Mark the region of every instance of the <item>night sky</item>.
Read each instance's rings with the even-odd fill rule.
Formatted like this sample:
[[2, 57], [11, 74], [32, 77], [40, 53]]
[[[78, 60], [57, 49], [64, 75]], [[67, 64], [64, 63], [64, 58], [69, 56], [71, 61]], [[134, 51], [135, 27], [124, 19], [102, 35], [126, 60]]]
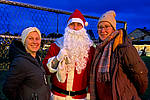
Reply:
[[116, 18], [117, 20], [126, 21], [127, 23], [127, 32], [129, 33], [136, 29], [137, 28], [143, 28], [145, 27], [150, 30], [150, 0], [11, 0], [14, 1], [26, 3], [32, 4], [44, 7], [52, 8], [56, 9], [61, 10], [72, 12], [76, 9], [78, 9], [85, 15], [87, 15], [99, 17], [104, 13], [109, 10], [114, 10], [116, 13]]

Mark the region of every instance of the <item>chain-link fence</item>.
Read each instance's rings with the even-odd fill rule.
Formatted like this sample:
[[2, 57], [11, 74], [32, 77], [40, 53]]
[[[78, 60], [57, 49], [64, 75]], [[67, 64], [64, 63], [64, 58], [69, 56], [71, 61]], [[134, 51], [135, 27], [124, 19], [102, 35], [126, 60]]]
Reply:
[[[67, 18], [68, 20], [69, 16], [71, 13], [69, 12], [58, 10], [46, 8], [38, 6], [31, 5], [29, 4], [25, 4], [16, 2], [8, 1], [0, 1], [0, 18], [1, 20], [0, 25], [1, 23], [0, 29], [0, 33], [8, 32], [11, 34], [16, 34], [20, 35], [20, 34], [24, 28], [31, 26], [35, 26], [40, 29], [41, 33], [43, 33], [47, 35], [51, 33], [59, 33], [63, 34], [65, 28], [67, 24]], [[87, 16], [85, 16], [87, 21], [89, 22], [89, 24], [86, 28], [87, 30], [91, 30], [94, 32], [92, 33], [97, 33], [96, 31], [97, 17]]]

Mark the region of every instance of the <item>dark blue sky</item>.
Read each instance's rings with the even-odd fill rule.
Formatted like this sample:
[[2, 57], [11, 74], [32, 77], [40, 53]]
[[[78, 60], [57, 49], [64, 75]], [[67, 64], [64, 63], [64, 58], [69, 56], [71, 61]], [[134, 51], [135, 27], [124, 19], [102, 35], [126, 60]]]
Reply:
[[116, 14], [116, 18], [117, 20], [126, 21], [127, 23], [127, 29], [128, 33], [132, 32], [134, 29], [138, 28], [142, 28], [147, 27], [145, 28], [150, 29], [150, 0], [11, 0], [14, 1], [28, 3], [44, 7], [52, 8], [60, 10], [64, 10], [67, 11], [72, 12], [76, 9], [78, 9], [85, 15], [87, 15], [99, 17], [104, 13], [109, 10], [115, 10]]

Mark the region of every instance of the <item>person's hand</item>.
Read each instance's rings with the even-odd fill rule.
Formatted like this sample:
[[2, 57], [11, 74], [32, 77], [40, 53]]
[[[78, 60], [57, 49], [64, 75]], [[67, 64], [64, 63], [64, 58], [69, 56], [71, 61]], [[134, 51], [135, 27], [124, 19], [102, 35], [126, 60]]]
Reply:
[[67, 51], [64, 47], [63, 50], [62, 48], [56, 57], [58, 61], [59, 61], [65, 57], [67, 56]]

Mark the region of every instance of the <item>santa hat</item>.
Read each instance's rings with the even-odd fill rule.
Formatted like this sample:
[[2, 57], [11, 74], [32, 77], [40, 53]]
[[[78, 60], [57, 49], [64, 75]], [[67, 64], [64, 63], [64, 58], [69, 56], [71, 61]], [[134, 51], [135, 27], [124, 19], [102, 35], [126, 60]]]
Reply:
[[68, 25], [73, 22], [77, 22], [82, 24], [83, 26], [87, 26], [88, 25], [88, 21], [87, 23], [84, 17], [81, 12], [77, 9], [76, 9], [70, 16], [68, 20], [68, 24], [66, 25]]
[[115, 11], [111, 10], [109, 11], [108, 11], [102, 15], [99, 19], [98, 24], [98, 26], [100, 22], [104, 22], [105, 21], [110, 23], [115, 30], [116, 30], [116, 21], [115, 17], [116, 15]]
[[34, 32], [35, 30], [39, 35], [41, 40], [41, 34], [38, 28], [34, 27], [29, 27], [25, 29], [24, 29], [21, 35], [21, 38], [23, 45], [27, 37], [30, 32]]

